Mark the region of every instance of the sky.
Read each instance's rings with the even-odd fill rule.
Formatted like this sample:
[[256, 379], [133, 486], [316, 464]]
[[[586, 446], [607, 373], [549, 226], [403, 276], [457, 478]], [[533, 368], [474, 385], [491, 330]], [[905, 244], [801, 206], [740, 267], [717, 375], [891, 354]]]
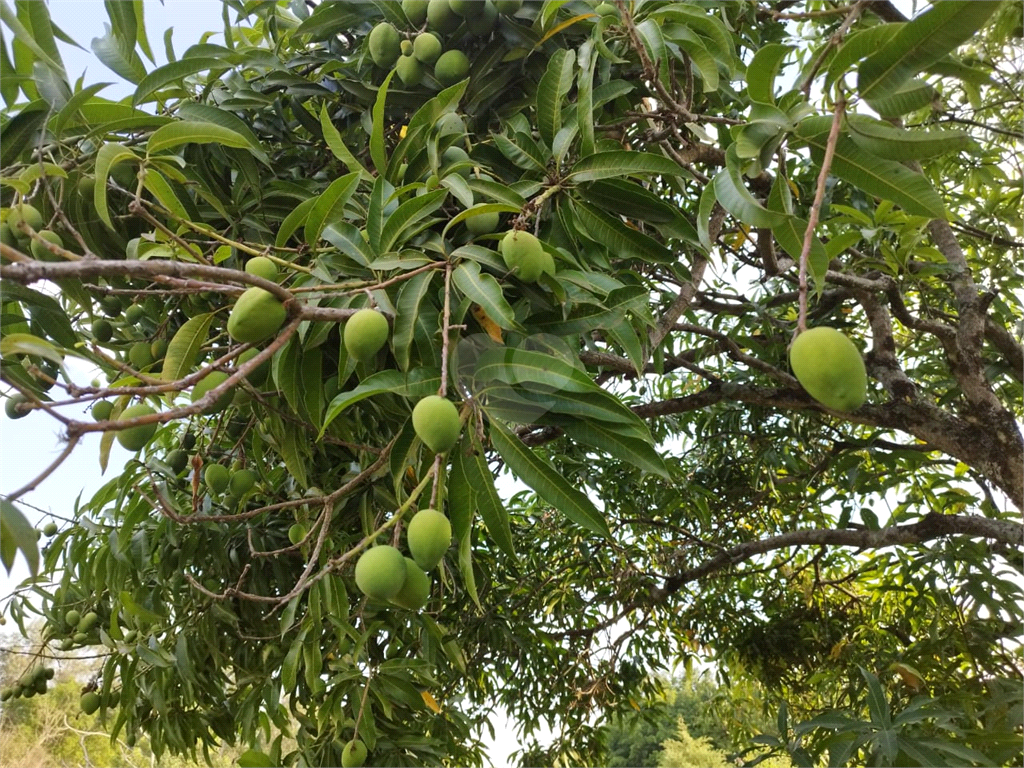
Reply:
[[[41, 527], [50, 518], [61, 524], [70, 519], [76, 497], [88, 498], [114, 476], [132, 455], [115, 442], [106, 473], [101, 475], [97, 457], [100, 435], [87, 435], [70, 457], [37, 489], [25, 495], [19, 502], [22, 510], [33, 523]], [[105, 34], [104, 26], [108, 19], [102, 0], [50, 0], [49, 5], [53, 22], [79, 44], [81, 49], [58, 42], [70, 78], [74, 81], [84, 73], [85, 83], [108, 82], [114, 83], [99, 94], [105, 98], [119, 99], [133, 93], [134, 87], [106, 68], [93, 54], [90, 48], [91, 39]], [[0, 418], [0, 493], [7, 494], [23, 485], [56, 457], [63, 448], [58, 425], [44, 413], [33, 413], [19, 420]], [[221, 4], [212, 0], [145, 0], [145, 25], [157, 65], [166, 63], [163, 41], [164, 31], [173, 27], [173, 49], [179, 55], [208, 31], [222, 29]], [[499, 716], [494, 723], [498, 739], [488, 747], [494, 766], [505, 765], [510, 752], [520, 747], [512, 737], [510, 724]], [[28, 575], [21, 556], [10, 576], [0, 567], [0, 600]], [[80, 361], [70, 361], [75, 381], [88, 381], [97, 374]], [[499, 486], [506, 498], [523, 486], [506, 481]], [[909, 0], [899, 0], [896, 4], [908, 16], [913, 14], [916, 4]], [[211, 42], [222, 41], [219, 32]], [[155, 67], [147, 60], [147, 70]]]

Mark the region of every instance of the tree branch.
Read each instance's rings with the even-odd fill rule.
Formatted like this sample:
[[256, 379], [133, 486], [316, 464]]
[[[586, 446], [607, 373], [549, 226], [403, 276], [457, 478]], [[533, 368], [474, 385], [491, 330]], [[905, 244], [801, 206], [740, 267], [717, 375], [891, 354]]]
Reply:
[[1024, 524], [972, 515], [945, 515], [932, 512], [917, 523], [874, 530], [817, 529], [793, 531], [765, 539], [740, 544], [707, 560], [700, 565], [668, 578], [662, 587], [655, 590], [654, 598], [660, 600], [677, 591], [685, 585], [761, 554], [790, 547], [811, 545], [853, 547], [863, 550], [917, 544], [949, 536], [965, 536], [988, 539], [1017, 548], [1024, 537]]

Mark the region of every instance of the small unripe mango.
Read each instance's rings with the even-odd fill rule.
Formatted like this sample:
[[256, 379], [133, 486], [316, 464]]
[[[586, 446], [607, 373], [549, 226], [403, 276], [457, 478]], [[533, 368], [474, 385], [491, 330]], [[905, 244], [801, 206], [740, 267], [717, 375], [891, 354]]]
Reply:
[[401, 56], [396, 63], [396, 71], [403, 84], [410, 86], [418, 85], [422, 81], [424, 74], [424, 68], [422, 63], [411, 54]]
[[128, 358], [134, 368], [140, 370], [145, 368], [154, 362], [151, 352], [150, 344], [146, 342], [141, 341], [132, 345], [129, 350]]
[[34, 206], [26, 203], [22, 203], [11, 208], [6, 222], [16, 237], [21, 238], [25, 237], [26, 233], [20, 229], [19, 225], [23, 222], [34, 230], [40, 230], [43, 225], [43, 217], [39, 210]]
[[461, 21], [460, 17], [452, 11], [448, 0], [429, 0], [427, 8], [427, 22], [430, 29], [446, 33], [454, 31], [459, 25]]
[[507, 15], [514, 15], [522, 6], [524, 0], [495, 0], [496, 9], [500, 14]]
[[830, 409], [842, 412], [850, 412], [858, 409], [866, 401], [867, 377], [864, 362], [856, 345], [840, 331], [830, 327], [820, 326], [801, 333], [793, 342], [790, 351], [790, 362], [795, 376], [809, 394]]
[[236, 302], [229, 316], [227, 330], [233, 340], [244, 343], [258, 343], [275, 334], [284, 322], [287, 313], [281, 302], [272, 294], [258, 287], [251, 287], [244, 292]]
[[449, 86], [462, 80], [468, 75], [470, 65], [469, 60], [463, 52], [458, 50], [450, 50], [440, 55], [435, 64], [435, 76], [442, 85]]
[[165, 463], [173, 470], [175, 474], [179, 474], [185, 469], [188, 464], [188, 455], [186, 451], [180, 448], [174, 449], [168, 453], [165, 459]]
[[355, 567], [355, 578], [358, 588], [366, 595], [377, 600], [386, 601], [396, 596], [401, 590], [406, 578], [406, 570], [405, 559], [397, 549], [388, 545], [383, 545], [370, 548], [361, 555]]
[[343, 768], [360, 768], [364, 765], [367, 755], [367, 749], [361, 740], [352, 740], [346, 744], [342, 750], [342, 764]]
[[91, 410], [91, 414], [95, 421], [103, 421], [109, 419], [113, 409], [113, 404], [109, 401], [98, 401], [93, 406]]
[[425, 445], [436, 453], [444, 453], [450, 450], [458, 441], [461, 430], [461, 423], [458, 410], [451, 401], [436, 395], [432, 395], [422, 398], [413, 409], [412, 419], [415, 432]]
[[276, 264], [269, 258], [262, 256], [257, 256], [249, 260], [245, 266], [245, 272], [265, 279], [269, 281], [276, 282], [278, 278], [278, 269]]
[[422, 509], [409, 522], [407, 530], [407, 539], [410, 552], [416, 564], [425, 571], [433, 570], [443, 558], [451, 543], [452, 529], [448, 518], [441, 512], [431, 509]]
[[94, 692], [89, 692], [81, 696], [80, 703], [80, 707], [83, 713], [90, 715], [94, 714], [99, 708], [101, 701], [100, 696]]
[[[60, 257], [51, 252], [44, 244], [33, 237], [30, 247], [31, 254], [38, 260], [47, 261], [59, 261]], [[62, 248], [64, 247], [63, 239], [56, 233], [50, 230], [38, 230], [37, 233], [39, 237]]]
[[224, 466], [220, 464], [210, 464], [206, 466], [204, 473], [204, 479], [209, 490], [218, 494], [222, 493], [228, 488], [230, 480], [230, 474], [228, 469]]
[[94, 339], [100, 343], [104, 343], [110, 340], [113, 334], [113, 327], [109, 321], [103, 318], [100, 318], [92, 323], [91, 329]]
[[419, 610], [425, 605], [429, 598], [431, 585], [430, 580], [426, 573], [411, 558], [404, 558], [406, 566], [406, 579], [401, 591], [390, 601], [400, 606], [412, 610]]
[[500, 219], [499, 213], [495, 212], [489, 212], [470, 217], [465, 220], [466, 228], [474, 235], [478, 235], [492, 233], [497, 229]]
[[[191, 402], [195, 403], [213, 389], [227, 380], [228, 374], [221, 371], [213, 371], [194, 385], [191, 395]], [[234, 394], [233, 389], [229, 388], [226, 392], [216, 399], [213, 404], [205, 409], [205, 413], [218, 413], [224, 410], [231, 404]]]
[[295, 523], [288, 529], [288, 536], [289, 540], [292, 545], [297, 545], [304, 539], [308, 532], [306, 527], [300, 523]]
[[369, 308], [360, 310], [350, 317], [346, 322], [343, 336], [346, 349], [350, 356], [361, 362], [365, 362], [372, 359], [387, 341], [389, 333], [389, 327], [387, 319], [383, 314], [375, 310]]
[[427, 16], [428, 0], [402, 0], [402, 8], [410, 23], [415, 27], [420, 27], [426, 20]]
[[527, 232], [513, 230], [507, 233], [501, 242], [500, 249], [504, 260], [509, 269], [517, 274], [519, 278], [525, 282], [536, 282], [543, 273], [554, 274], [554, 262], [551, 256], [545, 252], [539, 240], [534, 236]]
[[413, 42], [413, 54], [417, 60], [425, 64], [433, 64], [441, 54], [443, 49], [440, 40], [433, 34], [429, 32], [424, 32], [416, 36]]
[[368, 39], [368, 46], [371, 57], [376, 65], [383, 68], [391, 68], [402, 52], [400, 46], [401, 40], [400, 35], [393, 25], [388, 22], [381, 22], [376, 25], [370, 33]]
[[[132, 451], [141, 450], [149, 441], [157, 430], [158, 424], [154, 422], [117, 431], [116, 436], [117, 441], [126, 449]], [[125, 421], [157, 413], [153, 408], [145, 404], [137, 404], [124, 410], [120, 416], [118, 421]]]
[[229, 488], [232, 495], [241, 498], [255, 486], [257, 478], [255, 473], [249, 469], [238, 469], [231, 474]]

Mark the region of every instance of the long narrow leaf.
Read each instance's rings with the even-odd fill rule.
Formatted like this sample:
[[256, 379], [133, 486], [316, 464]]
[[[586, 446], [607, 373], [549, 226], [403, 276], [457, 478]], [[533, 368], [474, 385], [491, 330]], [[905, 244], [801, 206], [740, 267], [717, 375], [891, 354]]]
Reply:
[[598, 535], [611, 539], [611, 533], [604, 518], [589, 499], [560, 474], [546, 461], [532, 451], [506, 427], [497, 421], [491, 421], [490, 436], [495, 448], [513, 473], [534, 490], [546, 501], [578, 525]]

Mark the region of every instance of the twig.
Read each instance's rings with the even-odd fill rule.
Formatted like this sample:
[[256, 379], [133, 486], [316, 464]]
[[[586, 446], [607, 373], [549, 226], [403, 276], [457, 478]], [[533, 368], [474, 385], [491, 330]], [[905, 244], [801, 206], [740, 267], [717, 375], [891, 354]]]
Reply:
[[839, 45], [846, 33], [857, 19], [870, 0], [858, 0], [858, 2], [853, 6], [845, 19], [820, 52], [809, 70], [805, 81], [801, 89], [805, 96], [809, 98], [811, 85], [831, 49]]
[[61, 453], [51, 464], [32, 480], [28, 483], [15, 491], [5, 496], [8, 501], [13, 501], [28, 492], [34, 489], [62, 464], [65, 459], [67, 459], [79, 441], [80, 437], [76, 435], [69, 438], [67, 445]]
[[846, 104], [844, 95], [840, 94], [835, 106], [833, 119], [817, 184], [815, 196], [810, 212], [799, 261], [799, 310], [797, 335], [806, 330], [807, 300], [807, 275], [808, 261], [815, 230], [817, 226], [829, 171], [833, 159]]

